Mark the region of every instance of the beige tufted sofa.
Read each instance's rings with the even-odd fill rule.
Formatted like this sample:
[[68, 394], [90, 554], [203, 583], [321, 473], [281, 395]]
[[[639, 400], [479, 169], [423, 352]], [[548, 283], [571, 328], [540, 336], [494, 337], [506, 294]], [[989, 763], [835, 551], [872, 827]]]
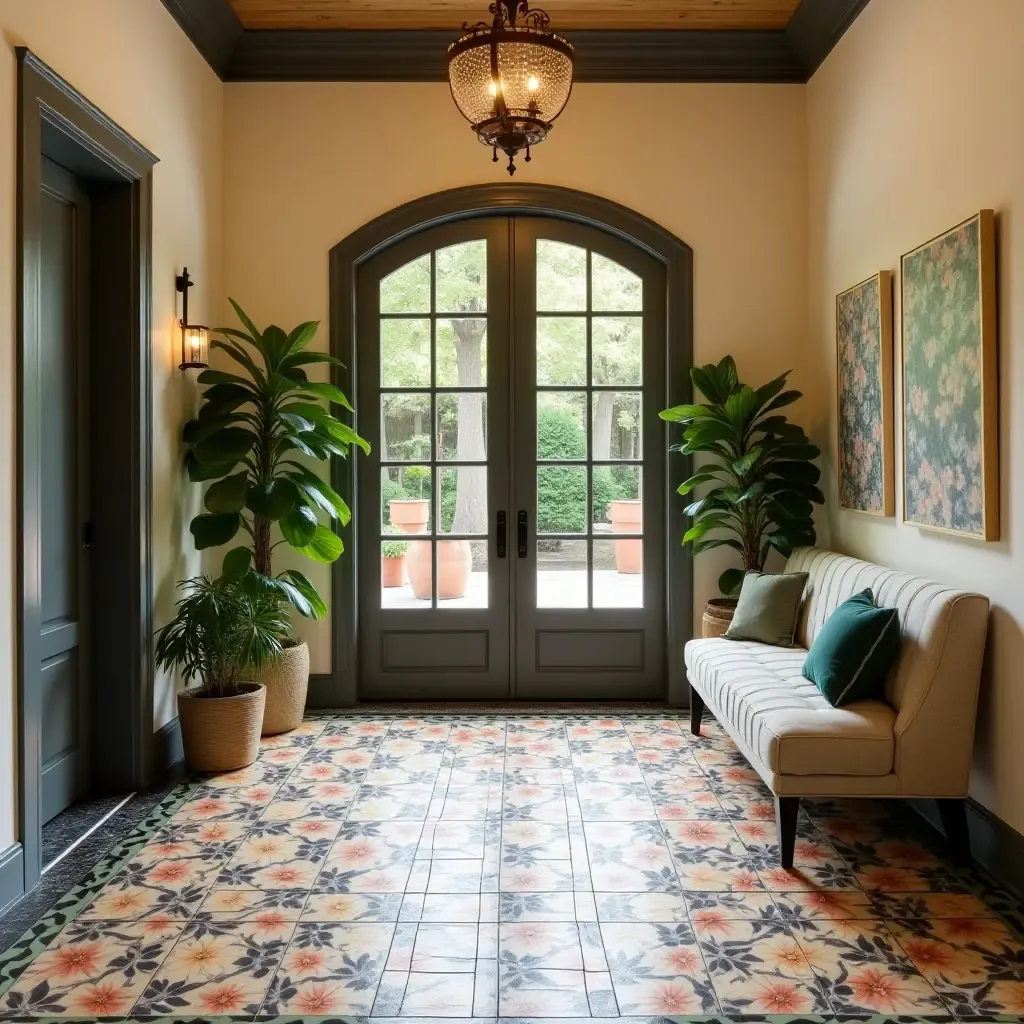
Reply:
[[[968, 856], [964, 800], [968, 792], [977, 699], [989, 608], [987, 597], [959, 591], [843, 555], [805, 547], [791, 555], [784, 571], [809, 573], [793, 649], [721, 638], [692, 640], [686, 645], [685, 660], [691, 691], [691, 730], [698, 735], [705, 705], [732, 737], [775, 796], [781, 863], [791, 867], [799, 797], [936, 797], [953, 854], [960, 860]], [[800, 672], [807, 650], [825, 621], [842, 601], [869, 587], [877, 604], [899, 609], [902, 651], [886, 683], [884, 700], [863, 701], [835, 709]]]

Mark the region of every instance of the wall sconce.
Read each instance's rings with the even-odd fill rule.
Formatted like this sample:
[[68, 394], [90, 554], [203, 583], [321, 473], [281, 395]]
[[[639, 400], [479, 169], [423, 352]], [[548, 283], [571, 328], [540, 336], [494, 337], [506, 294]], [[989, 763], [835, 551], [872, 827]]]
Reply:
[[182, 361], [180, 365], [181, 370], [192, 368], [206, 369], [209, 363], [209, 329], [202, 325], [190, 324], [188, 318], [188, 289], [194, 285], [185, 266], [181, 275], [176, 276], [176, 290], [182, 294], [182, 316], [179, 322], [182, 334]]

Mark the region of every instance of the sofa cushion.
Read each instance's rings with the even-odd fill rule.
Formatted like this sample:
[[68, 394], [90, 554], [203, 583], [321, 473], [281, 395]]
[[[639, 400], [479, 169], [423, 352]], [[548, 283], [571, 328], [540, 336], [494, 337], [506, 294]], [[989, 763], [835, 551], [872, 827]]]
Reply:
[[779, 648], [757, 643], [713, 638], [692, 640], [684, 647], [688, 678], [737, 741], [769, 770], [777, 774], [882, 776], [893, 771], [895, 710], [881, 700], [862, 701], [834, 708], [813, 683], [803, 677], [801, 668], [808, 651], [802, 648]]

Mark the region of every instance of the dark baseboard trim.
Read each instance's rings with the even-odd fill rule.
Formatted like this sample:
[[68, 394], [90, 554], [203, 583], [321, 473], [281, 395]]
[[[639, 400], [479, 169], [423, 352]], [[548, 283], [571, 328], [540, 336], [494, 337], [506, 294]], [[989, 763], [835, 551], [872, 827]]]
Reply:
[[307, 696], [307, 707], [318, 710], [333, 709], [355, 706], [354, 702], [348, 704], [339, 701], [344, 692], [338, 685], [338, 681], [332, 673], [310, 674]]
[[[1024, 837], [982, 805], [973, 799], [968, 799], [966, 803], [967, 819], [972, 858], [1003, 884], [1017, 893], [1024, 895]], [[942, 834], [943, 830], [935, 800], [909, 799], [905, 802]]]
[[15, 842], [0, 854], [0, 916], [25, 893], [24, 881], [23, 849], [21, 843]]
[[[580, 82], [731, 82], [806, 83], [869, 0], [803, 0], [785, 30], [581, 30], [568, 32], [576, 51], [576, 80]], [[225, 81], [446, 81], [446, 47], [459, 33], [457, 24], [450, 30], [243, 30], [228, 0], [161, 0], [216, 73]]]
[[152, 745], [153, 759], [151, 778], [159, 782], [184, 772], [184, 753], [179, 718], [176, 716], [155, 731]]

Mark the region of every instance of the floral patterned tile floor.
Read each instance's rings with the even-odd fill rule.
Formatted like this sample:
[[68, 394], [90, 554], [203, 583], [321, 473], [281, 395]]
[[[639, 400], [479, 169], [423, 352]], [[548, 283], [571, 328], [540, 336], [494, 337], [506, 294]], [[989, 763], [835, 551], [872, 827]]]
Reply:
[[950, 867], [936, 835], [901, 806], [872, 801], [806, 801], [801, 808], [794, 869], [779, 869], [771, 796], [719, 725], [706, 721], [699, 739], [664, 711], [653, 714], [433, 715], [337, 714], [310, 718], [292, 733], [263, 740], [259, 761], [242, 771], [183, 784], [120, 846], [0, 959], [0, 1017], [9, 1019], [214, 1020], [437, 1019], [818, 1020], [836, 1018], [1020, 1019], [1024, 1012], [1024, 952], [1019, 905], [985, 877]]

